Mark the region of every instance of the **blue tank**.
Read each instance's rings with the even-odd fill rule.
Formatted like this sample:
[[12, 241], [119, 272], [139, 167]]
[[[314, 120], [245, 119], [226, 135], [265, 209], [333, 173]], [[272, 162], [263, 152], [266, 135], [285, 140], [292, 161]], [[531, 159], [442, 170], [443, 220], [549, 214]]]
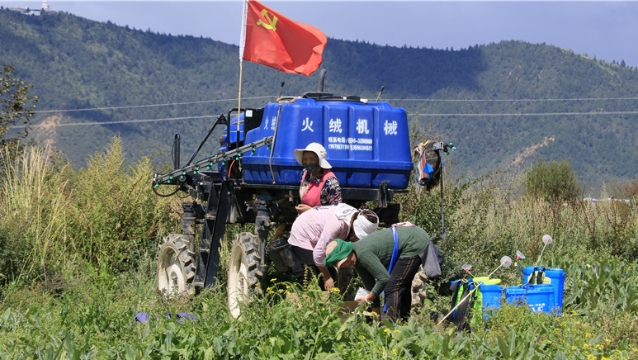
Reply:
[[330, 99], [296, 98], [293, 102], [271, 103], [265, 106], [260, 126], [250, 130], [246, 133], [245, 143], [250, 143], [269, 136], [274, 136], [273, 146], [257, 148], [255, 152], [245, 153], [242, 162], [242, 173], [244, 181], [249, 184], [272, 184], [299, 185], [302, 169], [295, 159], [293, 150], [304, 148], [311, 142], [321, 143], [327, 149], [327, 158], [342, 187], [377, 188], [385, 181], [390, 189], [404, 189], [408, 186], [413, 165], [411, 155], [407, 114], [403, 108], [394, 108], [385, 102], [365, 102], [354, 100]]

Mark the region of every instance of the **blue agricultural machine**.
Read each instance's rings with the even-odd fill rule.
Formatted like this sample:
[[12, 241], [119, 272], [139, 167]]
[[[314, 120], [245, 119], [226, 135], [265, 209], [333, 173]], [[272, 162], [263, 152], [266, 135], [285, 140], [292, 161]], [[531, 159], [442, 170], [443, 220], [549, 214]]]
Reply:
[[[260, 108], [233, 109], [219, 117], [187, 164], [180, 165], [179, 134], [175, 138], [173, 149], [173, 170], [165, 174], [155, 174], [153, 187], [174, 187], [164, 197], [181, 191], [194, 199], [183, 203], [182, 234], [169, 234], [160, 246], [158, 261], [159, 290], [168, 293], [194, 293], [200, 289], [214, 286], [218, 273], [220, 242], [225, 233], [227, 224], [241, 224], [254, 223], [254, 233], [240, 233], [233, 242], [228, 267], [228, 304], [234, 316], [239, 314], [238, 304], [248, 299], [248, 295], [257, 290], [268, 265], [271, 261], [281, 272], [290, 264], [291, 259], [285, 249], [286, 239], [269, 239], [270, 230], [289, 226], [298, 216], [294, 206], [300, 203], [299, 188], [302, 168], [295, 159], [294, 150], [314, 141], [323, 144], [341, 186], [344, 202], [356, 207], [376, 201], [376, 211], [383, 225], [398, 222], [399, 204], [392, 203], [394, 194], [407, 191], [413, 167], [409, 130], [406, 111], [381, 101], [371, 101], [354, 96], [343, 97], [323, 92], [321, 85], [319, 92], [293, 97], [283, 97]], [[225, 132], [219, 152], [200, 161], [192, 161], [217, 126], [223, 126]], [[198, 250], [194, 248], [196, 232], [200, 234]]]

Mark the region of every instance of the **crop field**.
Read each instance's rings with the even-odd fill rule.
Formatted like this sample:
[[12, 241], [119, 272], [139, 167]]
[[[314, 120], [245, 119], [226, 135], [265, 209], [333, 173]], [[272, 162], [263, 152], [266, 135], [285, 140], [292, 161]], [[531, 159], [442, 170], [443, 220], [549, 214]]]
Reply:
[[[441, 240], [440, 193], [414, 190], [396, 197], [402, 206], [401, 220], [416, 223], [432, 235], [445, 257], [442, 276], [426, 283], [427, 298], [415, 308], [409, 321], [395, 324], [378, 317], [366, 318], [360, 309], [349, 315], [340, 311], [344, 295], [333, 291], [326, 298], [315, 283], [303, 293], [286, 274], [269, 271], [261, 293], [242, 306], [239, 320], [232, 317], [227, 307], [226, 277], [228, 250], [235, 236], [251, 227], [230, 227], [223, 240], [217, 286], [193, 296], [168, 297], [157, 291], [157, 249], [164, 235], [179, 232], [180, 199], [156, 197], [149, 184], [154, 171], [148, 158], [125, 168], [122, 143], [116, 137], [107, 151], [92, 155], [86, 168], [73, 170], [58, 159], [54, 151], [47, 148], [26, 148], [22, 155], [0, 165], [0, 359], [438, 359], [638, 359], [638, 210], [635, 197], [629, 202], [554, 201], [526, 193], [524, 175], [502, 175], [445, 184], [445, 225], [448, 238]], [[498, 267], [501, 256], [515, 258], [517, 249], [526, 255], [523, 265], [537, 264], [565, 270], [563, 314], [533, 313], [525, 306], [504, 305], [467, 331], [459, 331], [452, 325], [432, 320], [431, 313], [446, 314], [450, 309], [449, 281], [465, 277], [463, 264], [472, 264], [471, 274], [484, 277]], [[503, 286], [521, 285], [520, 274], [514, 265], [493, 273]], [[550, 233], [554, 241], [545, 248], [542, 235]]]

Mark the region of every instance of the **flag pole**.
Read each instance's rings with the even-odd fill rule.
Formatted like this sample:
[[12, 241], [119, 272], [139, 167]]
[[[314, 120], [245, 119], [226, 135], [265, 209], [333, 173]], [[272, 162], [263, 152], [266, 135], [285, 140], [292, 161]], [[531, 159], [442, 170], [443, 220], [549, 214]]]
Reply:
[[[237, 130], [239, 131], [240, 127], [241, 103], [242, 85], [243, 65], [243, 54], [245, 45], [246, 33], [247, 9], [247, 4], [248, 0], [244, 0], [243, 5], [241, 26], [239, 48], [239, 75], [238, 98], [238, 107], [237, 105], [238, 113], [238, 117]], [[239, 136], [236, 140], [239, 142]]]

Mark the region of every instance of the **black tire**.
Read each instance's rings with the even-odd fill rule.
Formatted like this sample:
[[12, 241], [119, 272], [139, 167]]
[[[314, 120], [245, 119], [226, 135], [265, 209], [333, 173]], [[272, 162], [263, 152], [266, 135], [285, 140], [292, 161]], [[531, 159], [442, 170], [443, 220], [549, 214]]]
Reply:
[[264, 276], [261, 262], [260, 241], [256, 235], [244, 232], [237, 235], [236, 239], [233, 243], [231, 250], [228, 271], [228, 306], [232, 316], [236, 318], [240, 317], [240, 310], [241, 304], [245, 304], [249, 302], [252, 295], [257, 295], [261, 293], [261, 282]]
[[195, 274], [195, 269], [194, 254], [190, 249], [190, 240], [191, 236], [176, 234], [170, 234], [163, 239], [163, 244], [160, 245], [158, 255], [158, 290], [168, 296], [181, 295], [193, 295], [195, 292], [192, 284]]

